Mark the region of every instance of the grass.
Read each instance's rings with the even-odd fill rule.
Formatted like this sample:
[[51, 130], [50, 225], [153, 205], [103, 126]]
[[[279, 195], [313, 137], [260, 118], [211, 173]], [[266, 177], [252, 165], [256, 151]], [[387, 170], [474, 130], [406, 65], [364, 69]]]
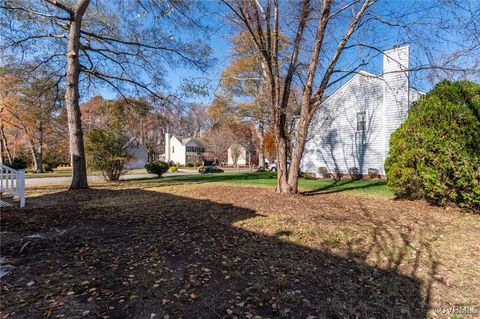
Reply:
[[[208, 183], [221, 183], [270, 187], [275, 187], [276, 183], [276, 173], [266, 172], [239, 172], [229, 172], [217, 174], [197, 174], [192, 172], [192, 175], [174, 175], [164, 176], [160, 179], [154, 178], [138, 178], [137, 181], [142, 181], [150, 185], [157, 184], [161, 185], [166, 184], [185, 184]], [[357, 181], [347, 180], [336, 181], [329, 179], [319, 179], [315, 180], [299, 179], [299, 189], [305, 194], [309, 195], [325, 193], [348, 192], [388, 197], [392, 197], [393, 193], [387, 188], [385, 181], [379, 180], [361, 180]], [[71, 172], [70, 168], [60, 168], [54, 170], [54, 173], [41, 173], [43, 174], [33, 173], [27, 174], [27, 178], [42, 177], [58, 177], [71, 176]], [[142, 174], [146, 173], [146, 169], [136, 169], [128, 172], [127, 174]], [[100, 172], [94, 172], [89, 175], [95, 175], [100, 176]]]
[[[324, 193], [333, 193], [346, 191], [370, 195], [374, 195], [392, 197], [393, 193], [387, 188], [385, 181], [377, 180], [361, 180], [357, 181], [347, 180], [336, 181], [328, 179], [319, 179], [315, 180], [299, 179], [299, 186], [300, 190], [309, 195]], [[152, 183], [168, 184], [171, 183], [202, 183], [219, 182], [233, 184], [259, 186], [267, 186], [274, 187], [276, 184], [276, 173], [263, 172], [261, 173], [233, 173], [182, 175], [176, 176], [172, 175], [163, 177], [159, 180], [152, 180]]]
[[35, 178], [56, 177], [67, 177], [72, 175], [72, 172], [70, 167], [59, 167], [61, 168], [56, 168], [52, 171], [54, 172], [42, 173], [38, 173], [31, 171], [27, 171], [26, 176], [26, 178]]

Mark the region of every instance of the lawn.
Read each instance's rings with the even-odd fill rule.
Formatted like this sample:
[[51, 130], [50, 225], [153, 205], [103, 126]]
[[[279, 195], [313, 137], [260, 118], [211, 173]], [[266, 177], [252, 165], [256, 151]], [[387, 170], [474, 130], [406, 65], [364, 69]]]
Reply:
[[[320, 179], [314, 180], [300, 179], [299, 184], [300, 189], [305, 195], [322, 194], [320, 193], [350, 192], [382, 196], [393, 197], [393, 193], [387, 188], [385, 181], [379, 180], [361, 180], [357, 181], [347, 180], [336, 181], [328, 179]], [[245, 172], [243, 173], [233, 173], [211, 174], [199, 175], [201, 174], [189, 175], [169, 176], [163, 177], [159, 180], [151, 180], [151, 183], [158, 184], [206, 183], [213, 182], [218, 182], [242, 185], [267, 186], [274, 187], [276, 184], [276, 173], [265, 172], [263, 173], [251, 173]]]
[[301, 181], [304, 195], [288, 196], [275, 193], [272, 187], [274, 177], [264, 173], [180, 176], [149, 180], [136, 180], [117, 183], [94, 183], [90, 190], [66, 191], [63, 185], [38, 186], [28, 190], [27, 209], [2, 211], [1, 253], [7, 263], [15, 267], [2, 280], [2, 317], [127, 318], [453, 318], [477, 318], [479, 313], [455, 316], [449, 313], [452, 306], [467, 305], [476, 312], [480, 304], [480, 216], [463, 212], [454, 208], [433, 207], [421, 201], [398, 201], [386, 195], [384, 184], [370, 182], [335, 183], [331, 181]]
[[61, 167], [53, 169], [53, 172], [43, 173], [38, 173], [30, 171], [27, 171], [26, 176], [26, 178], [34, 178], [55, 177], [65, 177], [72, 176], [72, 172], [70, 167]]

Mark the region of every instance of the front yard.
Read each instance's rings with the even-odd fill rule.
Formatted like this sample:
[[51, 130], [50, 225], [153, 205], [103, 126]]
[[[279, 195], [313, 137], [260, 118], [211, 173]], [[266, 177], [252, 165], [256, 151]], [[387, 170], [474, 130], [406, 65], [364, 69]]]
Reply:
[[[30, 189], [29, 208], [2, 212], [1, 254], [13, 268], [2, 280], [2, 318], [63, 318], [316, 318], [477, 318], [480, 311], [480, 216], [461, 212], [457, 209], [432, 207], [423, 202], [394, 201], [383, 183], [361, 182], [301, 181], [305, 195], [287, 196], [273, 192], [274, 178], [266, 174], [230, 174], [183, 176], [156, 179], [94, 184], [92, 189], [70, 192], [60, 185]], [[453, 315], [451, 306], [466, 305], [478, 313]]]

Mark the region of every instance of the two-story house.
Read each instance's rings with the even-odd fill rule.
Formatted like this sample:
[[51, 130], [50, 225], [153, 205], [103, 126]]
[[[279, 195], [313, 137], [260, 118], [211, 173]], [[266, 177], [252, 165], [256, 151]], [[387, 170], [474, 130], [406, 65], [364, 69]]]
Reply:
[[197, 138], [176, 136], [176, 135], [169, 133], [165, 133], [165, 161], [168, 162], [172, 161], [179, 165], [186, 165], [187, 163], [198, 164], [203, 163], [203, 154], [205, 151], [205, 146], [201, 140]]
[[389, 149], [390, 136], [403, 122], [406, 118], [409, 107], [412, 102], [419, 98], [421, 93], [410, 86], [408, 70], [409, 66], [409, 46], [401, 46], [384, 52], [383, 67], [383, 74], [379, 76], [362, 70], [354, 76], [346, 83], [322, 102], [312, 122], [301, 165], [301, 170], [305, 172], [313, 172], [321, 175], [325, 172], [347, 174], [354, 171], [365, 176], [370, 168], [378, 171], [380, 175], [385, 175], [384, 165]]

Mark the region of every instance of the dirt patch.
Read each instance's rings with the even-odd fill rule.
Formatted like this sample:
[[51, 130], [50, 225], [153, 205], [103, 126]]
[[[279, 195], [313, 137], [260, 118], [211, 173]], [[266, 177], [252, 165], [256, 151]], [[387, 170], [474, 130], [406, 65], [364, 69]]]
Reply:
[[71, 192], [53, 188], [36, 188], [32, 208], [2, 212], [2, 255], [14, 268], [2, 281], [2, 316], [17, 318], [59, 317], [72, 318], [225, 318], [308, 318], [450, 318], [448, 314], [434, 311], [434, 307], [463, 304], [480, 305], [479, 243], [480, 223], [478, 215], [468, 215], [456, 210], [433, 207], [421, 202], [409, 202], [339, 193], [309, 196], [283, 196], [265, 188], [228, 186], [221, 184], [182, 185], [144, 188], [139, 184], [129, 183], [116, 188], [106, 184], [94, 189]]

